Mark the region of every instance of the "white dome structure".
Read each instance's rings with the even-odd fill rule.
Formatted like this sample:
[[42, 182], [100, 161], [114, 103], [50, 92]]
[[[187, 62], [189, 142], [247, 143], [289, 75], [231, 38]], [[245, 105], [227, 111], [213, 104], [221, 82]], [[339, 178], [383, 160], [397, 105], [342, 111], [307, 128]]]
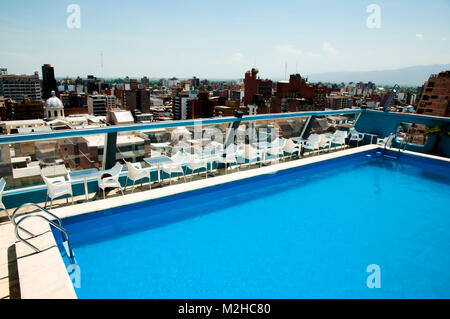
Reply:
[[65, 117], [64, 116], [64, 106], [61, 100], [56, 96], [55, 91], [52, 91], [51, 94], [52, 96], [48, 99], [46, 101], [44, 107], [44, 117], [52, 119], [61, 118]]

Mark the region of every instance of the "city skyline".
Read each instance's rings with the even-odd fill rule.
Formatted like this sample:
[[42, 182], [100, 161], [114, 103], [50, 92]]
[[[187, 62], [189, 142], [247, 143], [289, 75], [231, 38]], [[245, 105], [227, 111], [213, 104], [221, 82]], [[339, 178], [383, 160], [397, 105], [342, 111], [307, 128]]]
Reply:
[[29, 3], [0, 3], [0, 33], [4, 43], [9, 43], [0, 53], [1, 66], [14, 74], [29, 74], [40, 69], [43, 64], [50, 63], [55, 69], [55, 77], [84, 77], [88, 74], [107, 78], [148, 76], [152, 78], [176, 76], [182, 78], [192, 77], [229, 79], [242, 78], [245, 71], [256, 65], [261, 71], [261, 78], [283, 79], [286, 74], [299, 73], [304, 75], [327, 72], [387, 70], [419, 65], [450, 64], [450, 23], [446, 16], [450, 5], [446, 0], [426, 3], [416, 1], [376, 2], [380, 10], [380, 28], [371, 28], [366, 24], [371, 12], [366, 12], [371, 2], [352, 1], [340, 4], [330, 1], [314, 4], [302, 1], [243, 3], [231, 1], [224, 5], [212, 3], [191, 4], [175, 1], [168, 6], [161, 3], [144, 3], [133, 1], [125, 6], [117, 2], [99, 3], [76, 1], [80, 9], [80, 28], [69, 28], [67, 24], [69, 1]]

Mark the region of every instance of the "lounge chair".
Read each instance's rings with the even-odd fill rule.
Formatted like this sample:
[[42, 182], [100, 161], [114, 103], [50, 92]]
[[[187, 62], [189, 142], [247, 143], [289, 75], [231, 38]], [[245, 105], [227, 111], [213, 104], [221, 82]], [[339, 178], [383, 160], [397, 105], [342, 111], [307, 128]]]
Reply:
[[70, 178], [68, 182], [63, 176], [55, 177], [46, 177], [41, 171], [41, 175], [47, 187], [47, 192], [45, 204], [44, 208], [47, 208], [47, 202], [49, 197], [51, 201], [50, 206], [53, 206], [53, 199], [60, 197], [65, 195], [68, 204], [68, 195], [71, 195], [72, 199], [72, 206], [74, 202]]
[[120, 175], [123, 165], [118, 162], [116, 162], [115, 166], [110, 169], [101, 171], [99, 172], [97, 180], [98, 182], [98, 186], [103, 192], [103, 196], [104, 200], [106, 198], [105, 193], [105, 189], [108, 188], [119, 188], [122, 194], [123, 195], [124, 195], [121, 184], [120, 185], [119, 179]]

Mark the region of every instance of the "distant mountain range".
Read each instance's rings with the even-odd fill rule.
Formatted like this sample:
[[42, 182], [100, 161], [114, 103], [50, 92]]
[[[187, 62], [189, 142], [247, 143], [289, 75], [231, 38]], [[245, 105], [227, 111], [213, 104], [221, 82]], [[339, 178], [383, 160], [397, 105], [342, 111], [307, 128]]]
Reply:
[[419, 66], [415, 66], [391, 70], [370, 71], [350, 72], [333, 72], [312, 74], [308, 75], [308, 80], [311, 82], [325, 82], [338, 83], [345, 82], [343, 83], [354, 82], [367, 82], [371, 81], [377, 85], [392, 85], [397, 84], [401, 86], [421, 86], [426, 82], [431, 74], [436, 74], [442, 71], [450, 70], [450, 64], [434, 64], [436, 65]]

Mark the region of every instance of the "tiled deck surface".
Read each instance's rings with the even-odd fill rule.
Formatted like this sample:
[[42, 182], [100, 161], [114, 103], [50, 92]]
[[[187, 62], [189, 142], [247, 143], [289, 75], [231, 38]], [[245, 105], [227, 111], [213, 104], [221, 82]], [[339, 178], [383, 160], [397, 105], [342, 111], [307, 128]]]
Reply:
[[[35, 219], [29, 219], [24, 222], [23, 227], [31, 231], [38, 236], [29, 241], [41, 249], [39, 254], [21, 242], [18, 242], [14, 234], [13, 226], [4, 215], [0, 224], [0, 298], [76, 298], [76, 295], [54, 239], [49, 225]], [[225, 174], [224, 170], [220, 170], [217, 177], [204, 179], [205, 173], [194, 177], [192, 182], [184, 183], [183, 178], [169, 186], [160, 187], [149, 190], [148, 184], [135, 188], [133, 195], [129, 187], [123, 197], [117, 190], [110, 193], [106, 200], [101, 199], [86, 203], [71, 205], [67, 205], [65, 199], [54, 201], [54, 205], [51, 211], [61, 218], [88, 213], [156, 198], [168, 196], [179, 193], [207, 187], [264, 174], [274, 173], [278, 171], [365, 151], [378, 148], [376, 145], [367, 145], [359, 147], [279, 163], [275, 165], [264, 166], [258, 169], [243, 169], [238, 172], [235, 168], [232, 173]], [[84, 199], [84, 194], [74, 199]], [[442, 159], [434, 156], [426, 156], [426, 157]]]

